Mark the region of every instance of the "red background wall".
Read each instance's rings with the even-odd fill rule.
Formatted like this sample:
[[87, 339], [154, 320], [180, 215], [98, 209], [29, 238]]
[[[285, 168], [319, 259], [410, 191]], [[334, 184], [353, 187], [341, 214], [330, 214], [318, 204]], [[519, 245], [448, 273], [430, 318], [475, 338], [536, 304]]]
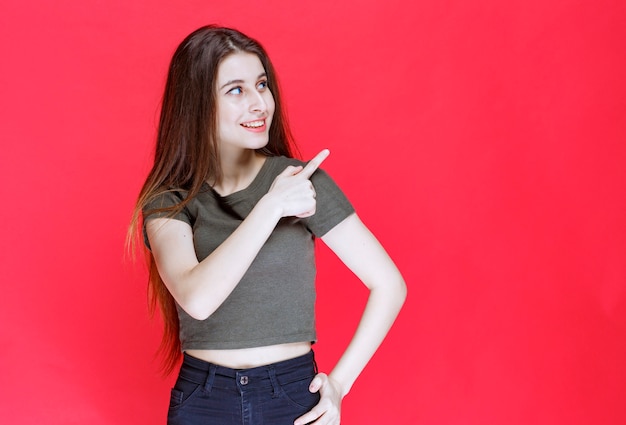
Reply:
[[[147, 318], [145, 270], [123, 259], [123, 242], [130, 211], [149, 164], [166, 67], [175, 46], [194, 28], [212, 22], [236, 27], [264, 42], [280, 72], [293, 127], [306, 158], [327, 146], [333, 151], [325, 166], [347, 192], [363, 218], [386, 245], [409, 283], [409, 299], [395, 327], [344, 403], [344, 423], [495, 424], [623, 424], [626, 420], [626, 146], [626, 88], [625, 79], [626, 3], [620, 0], [432, 1], [296, 2], [260, 1], [72, 1], [38, 2], [4, 0], [0, 8], [0, 141], [1, 304], [0, 309], [0, 418], [7, 424], [163, 424], [171, 379], [160, 379], [154, 358], [161, 327]], [[341, 353], [357, 320], [366, 292], [324, 247], [320, 247], [318, 363], [327, 371]]]

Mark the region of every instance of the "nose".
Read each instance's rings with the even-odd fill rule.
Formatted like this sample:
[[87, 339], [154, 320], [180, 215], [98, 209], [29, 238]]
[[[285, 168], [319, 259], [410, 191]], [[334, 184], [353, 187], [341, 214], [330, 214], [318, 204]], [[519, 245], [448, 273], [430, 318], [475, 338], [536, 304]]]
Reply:
[[267, 103], [263, 96], [261, 92], [254, 91], [250, 96], [250, 110], [254, 112], [263, 112], [267, 111]]

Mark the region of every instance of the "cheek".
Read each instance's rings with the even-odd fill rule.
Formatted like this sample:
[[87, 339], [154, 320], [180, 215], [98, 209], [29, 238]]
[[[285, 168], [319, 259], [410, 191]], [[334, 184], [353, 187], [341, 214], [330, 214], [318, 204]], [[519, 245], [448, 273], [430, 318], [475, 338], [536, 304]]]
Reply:
[[266, 104], [267, 104], [269, 114], [273, 117], [275, 110], [275, 102], [273, 96], [270, 94], [268, 99], [267, 100]]
[[233, 120], [232, 115], [228, 113], [228, 111], [223, 110], [217, 115], [216, 120], [217, 128], [217, 132], [221, 137], [225, 137], [233, 131]]
[[231, 123], [235, 121], [239, 118], [239, 114], [237, 112], [236, 108], [229, 104], [221, 104], [217, 111], [217, 122], [221, 124], [226, 124], [230, 122]]

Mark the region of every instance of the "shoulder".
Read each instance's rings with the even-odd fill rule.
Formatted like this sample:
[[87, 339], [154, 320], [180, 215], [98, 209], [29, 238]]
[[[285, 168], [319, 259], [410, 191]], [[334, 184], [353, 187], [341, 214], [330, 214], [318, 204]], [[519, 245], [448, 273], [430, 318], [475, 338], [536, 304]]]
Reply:
[[155, 191], [147, 200], [146, 204], [143, 209], [144, 211], [152, 209], [165, 208], [179, 204], [187, 198], [189, 192], [179, 189], [163, 187]]

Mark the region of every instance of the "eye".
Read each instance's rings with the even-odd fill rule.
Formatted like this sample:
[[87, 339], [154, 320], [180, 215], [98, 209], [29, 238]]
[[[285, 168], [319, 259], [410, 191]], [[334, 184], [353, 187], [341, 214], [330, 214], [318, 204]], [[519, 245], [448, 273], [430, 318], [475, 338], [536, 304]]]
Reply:
[[235, 95], [242, 94], [243, 92], [240, 86], [230, 89], [227, 93], [227, 94], [231, 94]]
[[259, 90], [263, 90], [268, 88], [268, 81], [266, 80], [262, 80], [264, 81], [259, 82], [257, 86], [257, 87]]

